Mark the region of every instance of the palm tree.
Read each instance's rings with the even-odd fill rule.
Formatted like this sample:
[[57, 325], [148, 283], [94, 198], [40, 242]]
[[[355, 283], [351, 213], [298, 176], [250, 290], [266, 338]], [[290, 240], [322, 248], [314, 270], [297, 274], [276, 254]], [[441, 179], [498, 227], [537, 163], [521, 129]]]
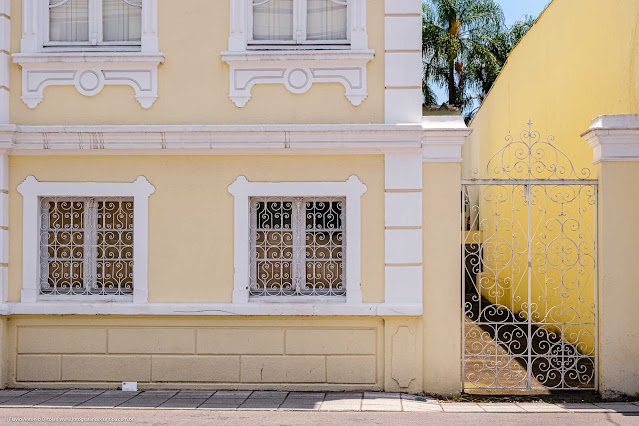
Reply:
[[466, 102], [467, 109], [466, 118], [468, 123], [472, 119], [489, 92], [506, 62], [510, 53], [517, 45], [523, 37], [536, 21], [536, 17], [526, 16], [518, 21], [512, 26], [503, 30], [492, 39], [489, 44], [489, 49], [496, 59], [498, 66], [491, 63], [486, 64], [479, 58], [474, 58], [467, 66], [470, 81], [472, 81], [475, 94], [472, 98], [473, 102]]
[[428, 83], [434, 83], [446, 86], [448, 90], [448, 104], [463, 107], [470, 98], [469, 91], [479, 83], [476, 78], [476, 73], [470, 64], [481, 64], [485, 72], [491, 74], [499, 73], [502, 64], [495, 54], [492, 42], [501, 33], [504, 26], [504, 14], [499, 5], [493, 0], [426, 0], [423, 7], [423, 44], [425, 89], [424, 94], [426, 101], [432, 100], [432, 90]]

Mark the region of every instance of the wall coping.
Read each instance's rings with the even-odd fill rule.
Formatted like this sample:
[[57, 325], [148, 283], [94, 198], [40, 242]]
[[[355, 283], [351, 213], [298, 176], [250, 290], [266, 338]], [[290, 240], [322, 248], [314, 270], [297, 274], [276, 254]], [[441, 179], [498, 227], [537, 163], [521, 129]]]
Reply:
[[603, 115], [598, 117], [593, 120], [588, 130], [581, 134], [588, 144], [593, 150], [593, 164], [603, 161], [639, 161], [639, 115], [635, 114], [627, 114], [625, 115]]

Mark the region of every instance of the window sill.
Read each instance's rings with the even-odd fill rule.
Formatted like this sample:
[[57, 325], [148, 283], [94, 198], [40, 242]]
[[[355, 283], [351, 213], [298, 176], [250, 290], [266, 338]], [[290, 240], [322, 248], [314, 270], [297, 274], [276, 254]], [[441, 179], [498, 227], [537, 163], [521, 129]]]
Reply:
[[75, 303], [47, 301], [39, 301], [35, 303], [10, 303], [0, 304], [0, 315], [142, 315], [165, 316], [336, 316], [395, 317], [399, 316], [418, 317], [422, 315], [422, 304], [395, 304], [375, 303], [351, 305], [340, 303], [253, 303], [244, 304], [222, 303], [145, 303], [103, 302], [99, 303], [79, 302]]
[[149, 53], [118, 51], [45, 51], [36, 53], [17, 53], [12, 55], [13, 62], [22, 67], [22, 99], [29, 108], [35, 108], [44, 99], [44, 89], [49, 86], [56, 85], [74, 85], [79, 92], [86, 96], [94, 96], [101, 92], [105, 85], [129, 85], [135, 90], [135, 97], [144, 109], [150, 108], [157, 98], [157, 67], [164, 62], [164, 55], [160, 53]]
[[315, 50], [300, 49], [296, 50], [266, 50], [248, 50], [236, 52], [221, 52], [221, 60], [229, 65], [231, 85], [230, 98], [240, 108], [246, 105], [250, 99], [252, 87], [257, 84], [283, 84], [291, 93], [298, 94], [306, 93], [316, 83], [339, 83], [343, 85], [346, 91], [345, 95], [355, 107], [360, 105], [367, 96], [366, 81], [366, 64], [374, 58], [374, 50]]

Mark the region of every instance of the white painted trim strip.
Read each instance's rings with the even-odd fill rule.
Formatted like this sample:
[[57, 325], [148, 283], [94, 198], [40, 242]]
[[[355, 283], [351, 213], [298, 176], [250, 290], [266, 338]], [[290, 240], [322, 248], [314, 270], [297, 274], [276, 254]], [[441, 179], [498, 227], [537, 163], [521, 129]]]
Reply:
[[393, 317], [402, 316], [413, 316], [417, 317], [422, 315], [422, 305], [417, 303], [407, 304], [396, 304], [370, 303], [355, 305], [351, 305], [344, 303], [257, 303], [237, 304], [231, 303], [215, 303], [211, 304], [199, 303], [119, 303], [115, 302], [73, 303], [37, 302], [39, 303], [10, 303], [0, 304], [0, 315], [109, 315], [200, 316], [385, 316]]

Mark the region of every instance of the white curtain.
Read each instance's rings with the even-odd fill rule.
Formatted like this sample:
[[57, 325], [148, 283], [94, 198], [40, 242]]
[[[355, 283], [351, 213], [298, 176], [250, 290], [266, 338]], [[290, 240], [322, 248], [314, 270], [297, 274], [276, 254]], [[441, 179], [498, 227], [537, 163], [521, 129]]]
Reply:
[[103, 40], [106, 42], [131, 41], [141, 41], [141, 2], [138, 0], [103, 0], [102, 10], [103, 18]]
[[289, 41], [293, 39], [293, 0], [253, 0], [253, 40], [276, 40]]
[[307, 40], [314, 40], [318, 41], [325, 40], [347, 40], [347, 0], [307, 0]]
[[89, 39], [89, 11], [88, 0], [49, 0], [50, 36], [50, 41], [71, 42], [87, 42]]

